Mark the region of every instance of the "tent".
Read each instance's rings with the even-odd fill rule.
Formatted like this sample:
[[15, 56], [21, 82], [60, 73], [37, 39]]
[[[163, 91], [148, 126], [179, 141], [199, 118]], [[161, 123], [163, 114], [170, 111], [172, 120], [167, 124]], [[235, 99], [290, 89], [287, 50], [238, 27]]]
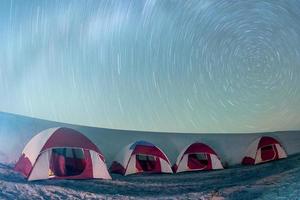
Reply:
[[173, 169], [174, 173], [189, 171], [211, 170], [218, 169], [223, 169], [223, 167], [219, 158], [217, 154], [212, 148], [205, 144], [199, 142], [195, 142], [187, 146], [182, 150], [177, 159], [176, 164], [174, 164]]
[[252, 165], [280, 159], [288, 157], [280, 142], [275, 139], [271, 137], [265, 137], [265, 136], [257, 139], [253, 142], [251, 144], [248, 148], [246, 155], [242, 160], [242, 164], [248, 165]]
[[41, 132], [35, 136], [28, 142], [23, 151], [21, 156], [15, 166], [15, 170], [22, 173], [28, 180], [53, 179], [88, 179], [93, 178], [112, 179], [108, 172], [103, 155], [95, 144], [92, 143], [86, 136], [75, 130], [67, 128], [51, 128]]
[[172, 171], [169, 160], [162, 150], [157, 147], [151, 143], [144, 141], [138, 141], [128, 145], [118, 154], [116, 158], [112, 163], [110, 170], [114, 173], [119, 173], [123, 175], [126, 175], [138, 173], [172, 173]]

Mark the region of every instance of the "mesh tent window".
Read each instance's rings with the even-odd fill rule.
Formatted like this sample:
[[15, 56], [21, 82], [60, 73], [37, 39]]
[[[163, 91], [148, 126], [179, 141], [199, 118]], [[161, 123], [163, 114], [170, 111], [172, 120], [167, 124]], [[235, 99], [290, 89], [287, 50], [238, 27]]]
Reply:
[[273, 151], [273, 145], [269, 145], [261, 147], [261, 151]]
[[156, 165], [156, 157], [151, 155], [137, 154], [136, 153], [136, 157], [137, 163], [138, 161], [140, 165], [144, 172], [145, 171], [151, 171], [155, 169]]
[[208, 165], [208, 158], [206, 153], [196, 153], [192, 154], [189, 154], [188, 157], [189, 160], [194, 160], [198, 162], [202, 165]]
[[51, 154], [50, 163], [50, 167], [51, 175], [59, 177], [74, 176], [79, 175], [85, 170], [86, 164], [86, 159], [84, 155], [84, 150], [79, 148], [53, 148]]

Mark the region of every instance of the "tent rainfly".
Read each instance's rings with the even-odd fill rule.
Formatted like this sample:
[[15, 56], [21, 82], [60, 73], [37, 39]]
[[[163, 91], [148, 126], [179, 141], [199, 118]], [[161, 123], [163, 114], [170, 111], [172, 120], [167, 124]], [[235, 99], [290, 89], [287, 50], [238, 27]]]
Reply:
[[273, 138], [264, 136], [257, 139], [253, 142], [251, 144], [248, 148], [246, 155], [242, 160], [242, 164], [249, 165], [253, 165], [271, 161], [280, 159], [288, 157], [280, 142]]
[[138, 141], [128, 145], [118, 154], [116, 158], [113, 162], [110, 169], [111, 172], [120, 174], [125, 175], [140, 173], [172, 173], [172, 171], [169, 160], [162, 150], [157, 147], [151, 143], [144, 141]]
[[223, 167], [219, 158], [217, 154], [212, 148], [205, 144], [199, 142], [195, 142], [195, 143], [189, 145], [184, 148], [179, 155], [177, 159], [176, 164], [173, 165], [173, 171], [176, 173], [180, 172], [193, 171], [208, 170], [223, 169]]
[[15, 170], [22, 173], [28, 180], [55, 179], [89, 179], [93, 178], [112, 179], [108, 172], [103, 155], [96, 145], [89, 140], [86, 136], [75, 130], [67, 128], [51, 128], [41, 132], [35, 136], [28, 142], [23, 151], [21, 156], [15, 166]]

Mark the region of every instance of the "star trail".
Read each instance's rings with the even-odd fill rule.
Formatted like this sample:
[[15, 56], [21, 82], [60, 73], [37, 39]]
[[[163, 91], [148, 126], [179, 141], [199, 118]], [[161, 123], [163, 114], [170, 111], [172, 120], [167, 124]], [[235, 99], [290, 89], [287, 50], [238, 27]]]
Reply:
[[158, 1], [153, 0], [75, 1], [34, 0], [30, 1], [10, 1], [2, 0], [0, 4], [0, 110], [44, 119], [91, 126], [121, 129], [158, 131], [210, 133], [276, 131], [283, 130], [300, 130], [300, 1], [226, 1], [222, 0]]

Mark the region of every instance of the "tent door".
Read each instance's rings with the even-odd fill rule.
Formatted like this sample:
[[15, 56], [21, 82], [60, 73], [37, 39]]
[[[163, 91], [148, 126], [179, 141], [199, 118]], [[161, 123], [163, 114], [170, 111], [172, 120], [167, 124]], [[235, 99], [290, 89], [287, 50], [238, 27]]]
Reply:
[[189, 154], [188, 157], [188, 167], [191, 169], [199, 170], [207, 168], [208, 164], [208, 157], [206, 153], [196, 153], [192, 154]]
[[273, 160], [276, 158], [276, 152], [274, 146], [275, 145], [269, 145], [261, 147], [261, 158], [263, 162]]
[[156, 170], [156, 166], [158, 161], [159, 163], [159, 159], [155, 159], [157, 158], [154, 156], [141, 154], [137, 154], [136, 156], [136, 160], [137, 168], [141, 168], [142, 171], [147, 172], [153, 171]]
[[56, 149], [52, 149], [52, 151], [50, 161], [50, 165], [49, 176], [52, 177], [63, 177], [80, 175], [84, 170], [86, 166], [86, 160], [85, 158], [83, 149], [63, 148], [54, 148]]

